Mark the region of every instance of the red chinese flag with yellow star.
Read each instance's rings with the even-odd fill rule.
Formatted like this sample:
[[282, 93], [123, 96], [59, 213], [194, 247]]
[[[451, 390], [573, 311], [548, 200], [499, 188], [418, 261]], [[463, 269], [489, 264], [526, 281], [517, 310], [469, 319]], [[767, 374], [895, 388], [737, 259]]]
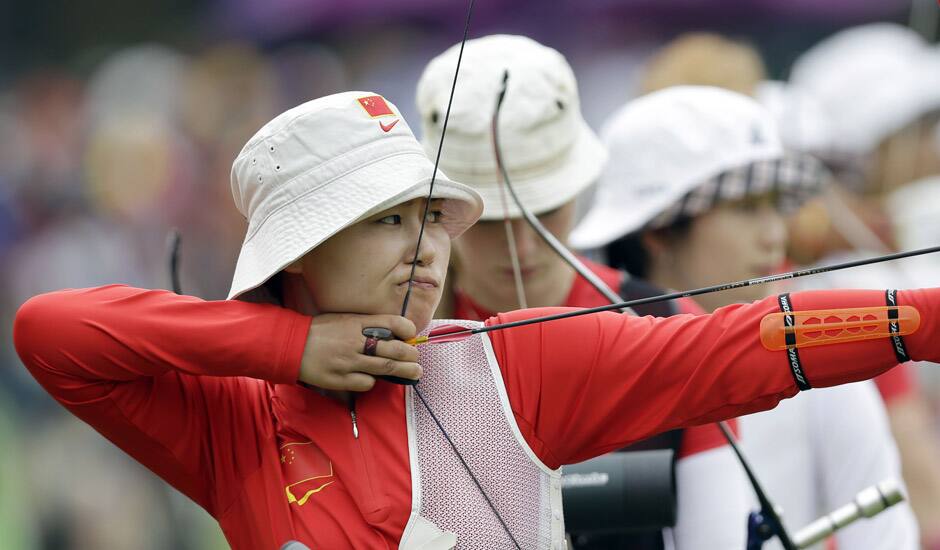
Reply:
[[374, 118], [384, 116], [395, 115], [383, 97], [379, 95], [373, 95], [371, 96], [364, 97], [357, 99], [360, 104], [370, 116]]

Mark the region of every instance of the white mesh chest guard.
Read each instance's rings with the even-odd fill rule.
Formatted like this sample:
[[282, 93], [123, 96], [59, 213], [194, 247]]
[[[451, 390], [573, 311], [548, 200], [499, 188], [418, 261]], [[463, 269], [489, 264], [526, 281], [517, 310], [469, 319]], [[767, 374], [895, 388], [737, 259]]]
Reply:
[[[481, 484], [522, 549], [564, 549], [565, 545], [561, 497], [560, 470], [553, 471], [541, 463], [521, 436], [510, 408], [504, 385], [489, 339], [483, 334], [459, 342], [422, 346], [419, 361], [425, 371], [418, 388]], [[457, 535], [456, 549], [510, 549], [514, 547], [506, 532], [424, 406], [413, 392], [408, 391], [408, 419], [413, 485], [413, 511], [410, 523], [425, 520]], [[429, 329], [442, 324], [481, 325], [464, 321], [434, 321]], [[403, 540], [402, 548], [410, 546]]]

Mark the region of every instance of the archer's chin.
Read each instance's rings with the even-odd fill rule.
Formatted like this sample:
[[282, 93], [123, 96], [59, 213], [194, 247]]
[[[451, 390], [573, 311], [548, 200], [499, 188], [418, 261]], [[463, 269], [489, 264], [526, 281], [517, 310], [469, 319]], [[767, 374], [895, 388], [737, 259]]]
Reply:
[[405, 317], [412, 321], [419, 333], [427, 327], [433, 318], [434, 313], [438, 304], [437, 299], [432, 302], [422, 301], [416, 303], [414, 294], [410, 301]]

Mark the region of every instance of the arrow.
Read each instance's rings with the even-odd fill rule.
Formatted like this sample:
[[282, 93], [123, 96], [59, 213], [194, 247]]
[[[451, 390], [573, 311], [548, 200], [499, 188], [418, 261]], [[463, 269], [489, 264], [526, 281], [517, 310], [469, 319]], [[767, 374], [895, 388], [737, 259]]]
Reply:
[[444, 325], [433, 330], [427, 336], [420, 336], [409, 341], [413, 345], [436, 343], [444, 343], [458, 341], [477, 334], [576, 317], [601, 312], [619, 310], [647, 304], [735, 289], [830, 272], [933, 253], [940, 252], [940, 246], [924, 248], [824, 266], [793, 271], [785, 273], [733, 282], [616, 303], [516, 321], [472, 328], [463, 327], [456, 325]]

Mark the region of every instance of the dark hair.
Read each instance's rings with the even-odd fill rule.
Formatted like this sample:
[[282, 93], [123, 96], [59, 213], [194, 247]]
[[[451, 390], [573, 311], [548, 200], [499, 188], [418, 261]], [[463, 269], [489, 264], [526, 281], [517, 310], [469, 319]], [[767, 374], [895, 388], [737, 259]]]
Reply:
[[283, 285], [283, 270], [272, 276], [260, 286], [242, 295], [239, 299], [252, 302], [265, 303], [274, 303], [283, 307], [284, 306]]
[[692, 224], [692, 217], [680, 217], [667, 227], [651, 230], [639, 230], [624, 236], [606, 245], [604, 249], [608, 265], [615, 268], [624, 270], [634, 276], [641, 278], [648, 278], [651, 265], [652, 255], [643, 242], [643, 237], [648, 231], [667, 240], [683, 237], [689, 232]]

